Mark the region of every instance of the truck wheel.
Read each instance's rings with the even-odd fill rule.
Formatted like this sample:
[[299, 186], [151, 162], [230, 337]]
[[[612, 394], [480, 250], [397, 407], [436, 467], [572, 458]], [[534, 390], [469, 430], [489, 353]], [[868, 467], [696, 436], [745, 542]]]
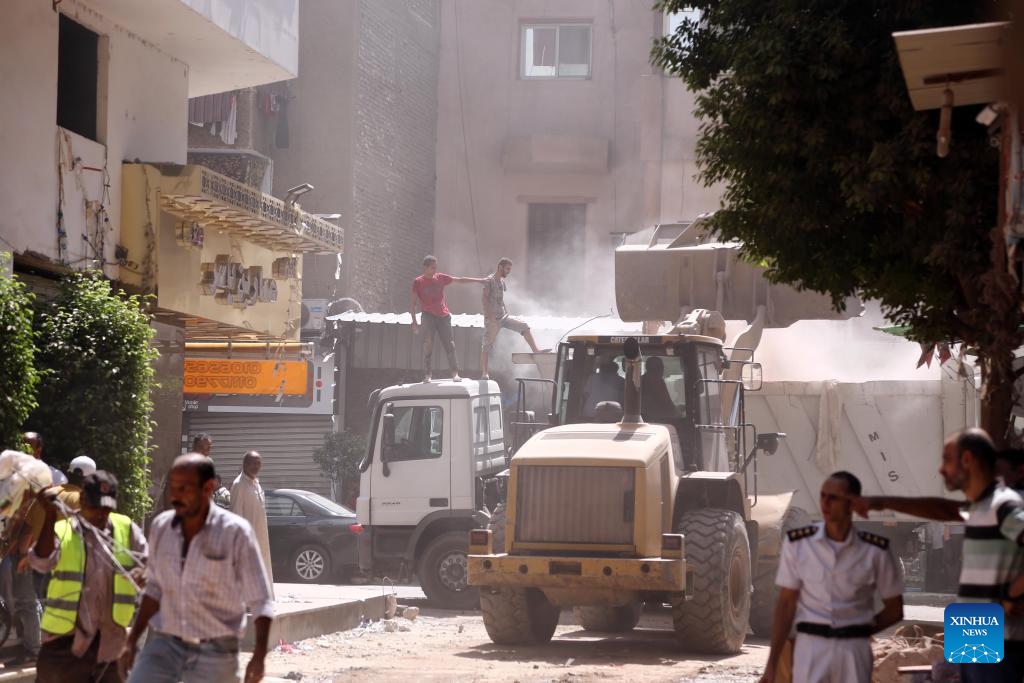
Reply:
[[422, 588], [427, 598], [443, 607], [457, 609], [473, 609], [479, 606], [478, 591], [468, 585], [468, 533], [464, 531], [450, 531], [441, 534], [429, 543], [420, 562], [417, 573]]
[[522, 588], [502, 587], [500, 588], [485, 588], [480, 591], [480, 604], [487, 633], [494, 643], [504, 645], [536, 645], [550, 642], [558, 623], [561, 609], [551, 603], [540, 590], [532, 588]]
[[674, 630], [681, 648], [705, 653], [730, 654], [739, 652], [746, 636], [751, 602], [750, 549], [743, 518], [731, 510], [707, 509], [685, 513], [681, 518], [679, 531], [684, 534], [687, 569], [694, 572], [693, 596], [689, 601], [680, 593], [671, 598]]
[[[753, 592], [750, 613], [750, 627], [754, 634], [769, 639], [771, 635], [775, 606], [779, 591], [775, 583], [781, 554], [770, 557], [758, 558], [753, 583]], [[781, 535], [793, 529], [812, 524], [812, 518], [803, 509], [791, 508], [786, 511], [777, 533]], [[781, 539], [778, 548], [781, 553]]]
[[631, 631], [638, 623], [642, 613], [643, 603], [638, 601], [622, 606], [579, 606], [573, 608], [574, 617], [584, 630], [591, 631], [615, 633]]
[[488, 523], [488, 527], [492, 532], [492, 544], [494, 553], [503, 553], [507, 552], [505, 545], [506, 515], [506, 506], [504, 502], [497, 505]]

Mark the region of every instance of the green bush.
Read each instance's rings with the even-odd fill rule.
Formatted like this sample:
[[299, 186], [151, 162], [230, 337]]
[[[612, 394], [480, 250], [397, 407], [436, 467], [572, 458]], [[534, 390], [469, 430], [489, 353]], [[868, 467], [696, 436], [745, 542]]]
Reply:
[[21, 433], [24, 422], [36, 405], [36, 388], [39, 377], [34, 365], [35, 350], [32, 325], [33, 318], [32, 296], [21, 281], [0, 275], [0, 388], [0, 449], [12, 448], [21, 450], [25, 447]]
[[41, 371], [37, 406], [29, 425], [44, 435], [46, 462], [64, 469], [72, 457], [84, 453], [94, 458], [100, 468], [113, 472], [119, 479], [119, 511], [139, 520], [149, 509], [148, 442], [152, 428], [150, 392], [153, 384], [152, 362], [157, 354], [150, 344], [153, 333], [143, 298], [112, 291], [110, 282], [95, 273], [78, 273], [65, 278], [59, 298], [43, 307], [37, 316], [37, 365]]
[[366, 449], [366, 439], [363, 435], [347, 432], [333, 432], [325, 434], [323, 445], [314, 451], [312, 456], [314, 461], [318, 464], [326, 477], [333, 482], [337, 482], [343, 479], [358, 479], [360, 475], [359, 464], [364, 456]]

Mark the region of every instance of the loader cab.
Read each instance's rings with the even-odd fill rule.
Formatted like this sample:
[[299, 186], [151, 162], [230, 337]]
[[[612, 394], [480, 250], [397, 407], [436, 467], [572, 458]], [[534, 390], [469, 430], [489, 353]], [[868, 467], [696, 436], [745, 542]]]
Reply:
[[[709, 470], [726, 471], [735, 469], [734, 457], [728, 455], [724, 438], [720, 379], [725, 360], [721, 342], [714, 338], [691, 335], [638, 336], [643, 360], [643, 372], [641, 380], [641, 414], [645, 422], [665, 425], [671, 428], [678, 442], [676, 467], [681, 471]], [[621, 404], [625, 377], [622, 352], [624, 337], [581, 336], [571, 338], [559, 345], [551, 416], [560, 424], [596, 422], [596, 405], [603, 401], [615, 401]]]

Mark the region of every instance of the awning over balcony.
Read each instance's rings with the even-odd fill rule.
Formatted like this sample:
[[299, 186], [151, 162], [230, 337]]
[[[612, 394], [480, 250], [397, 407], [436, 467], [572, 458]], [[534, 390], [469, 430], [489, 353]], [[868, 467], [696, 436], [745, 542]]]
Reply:
[[915, 110], [939, 109], [943, 103], [943, 93], [947, 87], [953, 91], [955, 106], [989, 103], [1000, 99], [1003, 75], [1003, 52], [1009, 33], [1009, 23], [996, 22], [893, 33], [907, 87]]
[[342, 228], [285, 202], [201, 166], [153, 165], [160, 172], [159, 196], [160, 208], [170, 214], [187, 221], [195, 221], [205, 228], [212, 228], [233, 234], [275, 251], [289, 251], [299, 253], [341, 253], [344, 249], [344, 237]]

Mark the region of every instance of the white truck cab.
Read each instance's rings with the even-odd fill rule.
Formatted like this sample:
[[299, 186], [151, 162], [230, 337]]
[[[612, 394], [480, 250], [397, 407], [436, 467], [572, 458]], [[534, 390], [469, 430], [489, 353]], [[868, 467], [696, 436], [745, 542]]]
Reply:
[[359, 559], [362, 570], [370, 574], [400, 576], [414, 571], [428, 598], [452, 607], [476, 606], [478, 593], [467, 585], [468, 530], [485, 525], [497, 496], [495, 476], [507, 468], [500, 389], [496, 382], [488, 380], [446, 380], [387, 387], [371, 397], [372, 420], [367, 454], [361, 465], [360, 493], [357, 503], [357, 516], [366, 531], [360, 536]]

